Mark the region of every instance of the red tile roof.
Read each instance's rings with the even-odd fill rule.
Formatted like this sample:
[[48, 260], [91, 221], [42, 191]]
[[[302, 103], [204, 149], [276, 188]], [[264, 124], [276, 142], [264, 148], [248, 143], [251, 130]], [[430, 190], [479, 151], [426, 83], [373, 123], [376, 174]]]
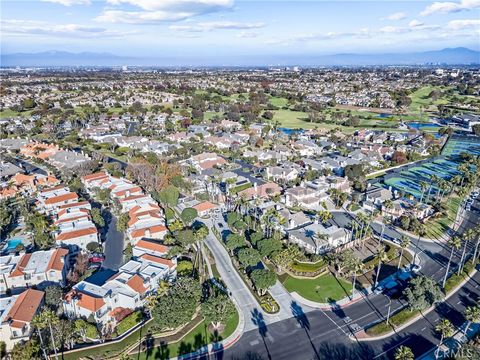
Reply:
[[28, 323], [32, 320], [41, 304], [44, 296], [44, 292], [42, 291], [32, 289], [28, 289], [19, 295], [16, 300], [6, 317], [6, 321], [12, 321], [11, 326], [18, 328], [22, 328], [24, 324]]
[[97, 234], [97, 230], [94, 226], [89, 228], [81, 229], [68, 232], [64, 232], [57, 235], [56, 240], [58, 241], [69, 240], [80, 237], [93, 234]]

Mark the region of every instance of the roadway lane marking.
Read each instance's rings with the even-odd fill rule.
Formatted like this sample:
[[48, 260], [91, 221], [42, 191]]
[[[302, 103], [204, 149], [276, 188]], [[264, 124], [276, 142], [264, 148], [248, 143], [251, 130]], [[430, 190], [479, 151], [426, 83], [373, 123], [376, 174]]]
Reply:
[[410, 336], [409, 336], [404, 339], [404, 340], [397, 344], [391, 347], [385, 351], [379, 354], [372, 358], [374, 359], [378, 358], [382, 356], [392, 350], [398, 347], [404, 343], [409, 340]]
[[426, 328], [427, 327], [424, 327], [420, 330], [423, 332]]
[[259, 340], [254, 340], [250, 342], [251, 347], [252, 346], [255, 346], [259, 344]]
[[321, 310], [321, 311], [334, 325], [344, 333], [344, 335], [348, 337], [348, 335], [342, 328], [342, 327], [337, 324], [325, 311]]

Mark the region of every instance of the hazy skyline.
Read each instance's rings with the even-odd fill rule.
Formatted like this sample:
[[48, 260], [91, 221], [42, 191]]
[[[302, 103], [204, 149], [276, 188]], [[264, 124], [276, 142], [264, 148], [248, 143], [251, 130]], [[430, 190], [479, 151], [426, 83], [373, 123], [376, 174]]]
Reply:
[[217, 56], [295, 54], [326, 54], [348, 52], [365, 53], [418, 51], [463, 46], [478, 50], [480, 46], [480, 0], [444, 1], [440, 2], [424, 1], [303, 1], [179, 0], [108, 0], [104, 1], [80, 0], [10, 1], [2, 1], [1, 35], [2, 53], [27, 52], [38, 52], [52, 50], [79, 52], [88, 51], [107, 52], [124, 56]]

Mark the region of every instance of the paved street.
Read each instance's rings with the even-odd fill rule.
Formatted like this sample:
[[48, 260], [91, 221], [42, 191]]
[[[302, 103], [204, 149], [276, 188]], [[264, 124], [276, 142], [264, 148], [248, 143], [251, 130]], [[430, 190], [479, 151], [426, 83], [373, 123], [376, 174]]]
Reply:
[[105, 239], [104, 246], [105, 259], [103, 263], [103, 268], [107, 269], [116, 270], [123, 265], [124, 234], [118, 231], [116, 226], [117, 222], [117, 218], [112, 214], [111, 218], [108, 224], [108, 228]]
[[[236, 279], [228, 270], [227, 262], [220, 260], [219, 269], [220, 275], [224, 278], [222, 271], [227, 272], [230, 278], [226, 282], [243, 311], [246, 327], [240, 341], [220, 355], [227, 359], [255, 358], [254, 354], [266, 359], [379, 359], [391, 357], [395, 348], [401, 344], [414, 348], [416, 357], [429, 350], [438, 342], [433, 330], [435, 324], [441, 316], [449, 318], [456, 327], [463, 323], [462, 310], [480, 296], [480, 274], [476, 274], [470, 282], [437, 309], [392, 337], [380, 341], [362, 342], [351, 340], [349, 336], [386, 318], [390, 304], [392, 314], [406, 305], [404, 301], [391, 299], [382, 294], [373, 294], [343, 309], [325, 311], [310, 308], [296, 302], [290, 297], [284, 295], [283, 291], [276, 293], [277, 285], [271, 293], [276, 299], [278, 295], [283, 309], [279, 317], [270, 317], [260, 310], [240, 278]], [[421, 273], [439, 280], [443, 278], [450, 251], [447, 245], [441, 242], [420, 241], [418, 245], [419, 251], [419, 260], [422, 266]], [[460, 231], [476, 226], [479, 217], [469, 211], [463, 220]], [[229, 260], [228, 255], [223, 247], [212, 235], [206, 242], [217, 250], [215, 257], [219, 256]], [[459, 263], [461, 252], [453, 256], [451, 273], [455, 270], [455, 264]], [[401, 238], [401, 234], [391, 227], [385, 229], [393, 237]], [[220, 231], [229, 228], [221, 217], [214, 220], [216, 224], [221, 223]], [[413, 237], [411, 250], [415, 250], [417, 241]], [[340, 218], [347, 222], [347, 214], [342, 214]], [[234, 289], [230, 288], [232, 281], [238, 292]], [[468, 252], [472, 252], [472, 246], [468, 246]], [[374, 223], [374, 231], [379, 230]]]

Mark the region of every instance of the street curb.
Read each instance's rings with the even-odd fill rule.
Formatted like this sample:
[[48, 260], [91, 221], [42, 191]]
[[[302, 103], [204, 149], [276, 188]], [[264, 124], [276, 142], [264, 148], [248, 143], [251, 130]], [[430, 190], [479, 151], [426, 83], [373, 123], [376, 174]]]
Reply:
[[[354, 339], [358, 341], [375, 341], [384, 339], [389, 337], [406, 328], [411, 325], [417, 321], [421, 318], [428, 314], [436, 308], [436, 305], [432, 305], [432, 306], [410, 320], [391, 331], [387, 333], [377, 336], [373, 336], [365, 335], [369, 337], [361, 338], [356, 338], [350, 335], [349, 338]], [[479, 270], [475, 269], [469, 274], [465, 280], [464, 280], [447, 294], [444, 299], [441, 303], [446, 301], [475, 276], [478, 271]]]

